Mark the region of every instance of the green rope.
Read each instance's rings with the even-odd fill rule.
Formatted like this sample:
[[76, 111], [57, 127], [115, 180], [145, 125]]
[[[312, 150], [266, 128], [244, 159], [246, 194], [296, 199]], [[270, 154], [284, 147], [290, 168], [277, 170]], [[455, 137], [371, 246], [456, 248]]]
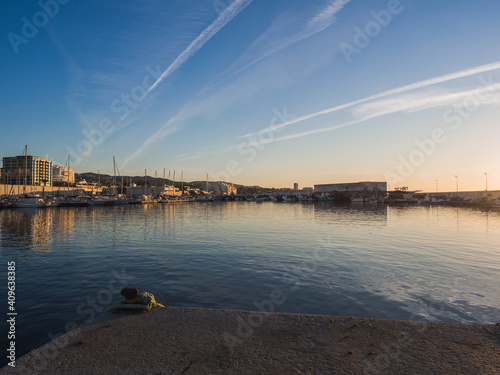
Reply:
[[166, 307], [162, 304], [155, 301], [154, 295], [147, 292], [142, 292], [136, 299], [137, 303], [123, 303], [126, 301], [122, 301], [122, 302], [109, 307], [104, 311], [109, 311], [122, 309], [139, 310], [143, 310], [148, 311], [155, 307]]

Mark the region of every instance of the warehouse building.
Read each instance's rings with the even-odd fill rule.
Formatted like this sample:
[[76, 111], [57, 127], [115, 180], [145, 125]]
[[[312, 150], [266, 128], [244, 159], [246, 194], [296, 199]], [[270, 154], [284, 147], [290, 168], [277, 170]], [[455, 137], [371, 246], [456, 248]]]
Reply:
[[346, 194], [351, 196], [357, 194], [370, 194], [374, 193], [381, 194], [387, 194], [387, 182], [378, 182], [364, 181], [366, 182], [348, 183], [324, 184], [314, 185], [314, 194]]

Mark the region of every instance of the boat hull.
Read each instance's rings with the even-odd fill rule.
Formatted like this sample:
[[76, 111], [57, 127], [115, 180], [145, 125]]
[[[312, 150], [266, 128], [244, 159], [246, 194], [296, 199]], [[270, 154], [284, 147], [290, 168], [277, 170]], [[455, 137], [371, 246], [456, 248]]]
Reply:
[[62, 207], [85, 207], [90, 205], [86, 202], [61, 202], [59, 206]]
[[48, 206], [44, 203], [28, 203], [18, 202], [14, 202], [13, 205], [14, 208], [42, 208]]

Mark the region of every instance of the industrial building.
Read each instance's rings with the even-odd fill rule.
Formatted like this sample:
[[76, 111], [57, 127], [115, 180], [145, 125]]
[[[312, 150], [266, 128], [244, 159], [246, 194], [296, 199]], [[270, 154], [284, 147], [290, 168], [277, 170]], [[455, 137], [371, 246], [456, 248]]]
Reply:
[[365, 197], [375, 195], [387, 195], [387, 182], [378, 182], [364, 181], [366, 182], [348, 183], [326, 184], [314, 185], [314, 194], [318, 194], [336, 196], [349, 197], [358, 196]]
[[34, 156], [26, 156], [7, 157], [3, 157], [2, 180], [2, 184], [12, 185], [45, 186], [52, 186], [53, 176], [53, 163], [51, 159]]

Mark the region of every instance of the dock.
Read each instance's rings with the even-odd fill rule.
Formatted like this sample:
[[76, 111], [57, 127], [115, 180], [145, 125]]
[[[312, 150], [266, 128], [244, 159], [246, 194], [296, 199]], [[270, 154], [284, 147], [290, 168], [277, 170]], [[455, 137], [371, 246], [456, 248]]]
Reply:
[[155, 308], [148, 313], [109, 314], [98, 323], [74, 330], [18, 359], [15, 368], [5, 367], [0, 373], [6, 374], [144, 374], [388, 374], [497, 374], [500, 367], [500, 325], [476, 325], [372, 319], [368, 318], [226, 310], [180, 307]]

